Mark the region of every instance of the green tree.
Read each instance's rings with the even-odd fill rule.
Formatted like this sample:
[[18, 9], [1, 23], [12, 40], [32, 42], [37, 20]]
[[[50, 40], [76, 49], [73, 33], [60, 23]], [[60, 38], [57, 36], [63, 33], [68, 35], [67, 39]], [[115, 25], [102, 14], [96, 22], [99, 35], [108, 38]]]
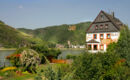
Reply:
[[128, 26], [124, 26], [121, 31], [120, 33], [120, 37], [117, 43], [117, 45], [115, 49], [117, 54], [118, 53], [119, 53], [121, 57], [126, 59], [126, 63], [130, 68], [130, 29], [129, 31]]
[[103, 53], [92, 54], [84, 53], [84, 54], [80, 56], [75, 60], [74, 61], [74, 62], [72, 66], [73, 71], [75, 71], [74, 74], [74, 79], [77, 80], [121, 80], [126, 78], [123, 76], [121, 76], [125, 73], [125, 69], [123, 65], [121, 64], [123, 63], [118, 64], [119, 61], [120, 63], [120, 58], [117, 54], [111, 53], [107, 53], [101, 54]]
[[45, 63], [45, 55], [46, 57], [49, 56], [53, 56], [55, 58], [59, 57], [57, 56], [61, 54], [61, 51], [56, 49], [51, 48], [51, 49], [46, 46], [42, 45], [38, 45], [40, 44], [36, 45], [35, 45], [30, 48], [38, 52], [41, 58], [41, 63]]

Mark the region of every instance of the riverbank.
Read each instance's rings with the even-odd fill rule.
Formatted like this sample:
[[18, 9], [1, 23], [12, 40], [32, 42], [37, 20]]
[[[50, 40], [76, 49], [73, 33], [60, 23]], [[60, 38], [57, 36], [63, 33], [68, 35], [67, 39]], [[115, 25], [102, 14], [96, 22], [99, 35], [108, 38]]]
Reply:
[[63, 50], [86, 50], [86, 48], [58, 48], [56, 49]]
[[0, 48], [0, 50], [16, 50], [16, 48], [2, 48], [4, 47]]

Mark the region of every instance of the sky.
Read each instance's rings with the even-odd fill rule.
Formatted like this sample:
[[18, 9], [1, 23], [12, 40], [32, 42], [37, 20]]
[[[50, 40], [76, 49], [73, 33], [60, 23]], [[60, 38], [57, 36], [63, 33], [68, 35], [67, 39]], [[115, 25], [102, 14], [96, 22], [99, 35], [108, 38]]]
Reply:
[[113, 11], [115, 12], [115, 16], [121, 20], [124, 24], [130, 25], [130, 0], [0, 0], [0, 20], [4, 21], [7, 24], [13, 27], [18, 28], [25, 28], [32, 29], [41, 28], [49, 26], [65, 24], [74, 24], [82, 22], [91, 21], [93, 21], [101, 10], [103, 10], [106, 12], [110, 13]]

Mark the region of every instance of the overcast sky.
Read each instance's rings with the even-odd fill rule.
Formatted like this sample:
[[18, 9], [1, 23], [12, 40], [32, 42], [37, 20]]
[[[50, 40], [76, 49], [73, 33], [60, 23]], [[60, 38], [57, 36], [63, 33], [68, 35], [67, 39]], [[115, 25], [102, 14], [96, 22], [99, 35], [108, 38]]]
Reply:
[[73, 24], [81, 22], [89, 21], [93, 21], [100, 11], [103, 10], [109, 13], [111, 13], [111, 11], [113, 11], [115, 12], [115, 16], [120, 19], [120, 20], [126, 24], [130, 25], [130, 0], [0, 0], [0, 20], [4, 21], [7, 24], [13, 27], [17, 28], [21, 28], [21, 27], [33, 29], [38, 28], [55, 25], [66, 24]]

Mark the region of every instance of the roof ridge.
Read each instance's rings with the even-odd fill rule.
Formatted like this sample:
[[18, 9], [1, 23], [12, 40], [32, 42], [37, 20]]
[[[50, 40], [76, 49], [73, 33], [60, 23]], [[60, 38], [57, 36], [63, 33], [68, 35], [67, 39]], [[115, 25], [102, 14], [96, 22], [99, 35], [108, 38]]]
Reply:
[[[112, 31], [120, 31], [121, 27], [123, 24], [118, 18], [114, 17], [114, 15], [108, 13], [102, 10], [101, 10], [99, 14], [98, 15], [91, 24], [86, 31], [87, 32], [95, 32], [93, 31], [94, 29], [91, 31], [89, 31], [92, 25], [97, 23], [95, 23], [95, 22], [98, 17], [102, 14], [109, 20], [105, 20], [108, 21], [113, 25], [113, 29], [115, 30], [109, 29], [110, 30], [105, 30], [106, 32], [111, 30]], [[99, 20], [100, 23], [104, 22], [100, 20]], [[99, 17], [99, 19], [100, 19], [100, 18]], [[98, 20], [97, 19], [97, 21], [98, 21]], [[100, 29], [100, 31], [101, 31], [101, 30]]]
[[112, 18], [109, 18], [113, 16], [112, 15], [108, 13], [107, 13], [104, 11], [102, 11], [106, 16], [113, 24], [114, 26], [115, 24], [115, 27], [119, 30], [120, 30], [116, 23], [112, 20], [114, 19], [118, 19], [116, 17]]

